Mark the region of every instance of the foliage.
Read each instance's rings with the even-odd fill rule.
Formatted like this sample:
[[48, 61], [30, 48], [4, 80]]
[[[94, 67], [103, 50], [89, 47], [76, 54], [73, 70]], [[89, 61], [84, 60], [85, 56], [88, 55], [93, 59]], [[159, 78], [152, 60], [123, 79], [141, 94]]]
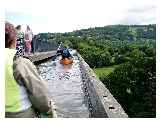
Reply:
[[139, 58], [134, 60], [131, 62], [126, 63], [115, 69], [115, 71], [103, 79], [103, 83], [107, 86], [116, 99], [118, 100], [130, 117], [156, 117], [155, 110], [156, 112], [156, 82], [155, 75], [156, 77], [155, 56], [154, 58], [150, 58], [142, 57], [144, 58]]
[[77, 50], [82, 56], [85, 60], [90, 66], [90, 67], [94, 69], [97, 74], [102, 81], [111, 92], [121, 105], [130, 117], [156, 117], [156, 56], [156, 50], [155, 52], [156, 44], [156, 25], [110, 25], [108, 26], [77, 30], [72, 32], [64, 33], [46, 33], [38, 34], [37, 37], [39, 40], [43, 40], [51, 42], [55, 45], [61, 42], [65, 45], [67, 45]]

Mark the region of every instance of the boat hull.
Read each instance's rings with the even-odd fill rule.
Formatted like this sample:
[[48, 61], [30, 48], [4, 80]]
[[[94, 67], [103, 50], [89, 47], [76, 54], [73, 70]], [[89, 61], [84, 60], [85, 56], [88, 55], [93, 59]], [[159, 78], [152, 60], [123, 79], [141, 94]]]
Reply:
[[71, 64], [73, 63], [73, 59], [64, 58], [66, 59], [61, 59], [60, 62], [60, 64], [66, 65]]

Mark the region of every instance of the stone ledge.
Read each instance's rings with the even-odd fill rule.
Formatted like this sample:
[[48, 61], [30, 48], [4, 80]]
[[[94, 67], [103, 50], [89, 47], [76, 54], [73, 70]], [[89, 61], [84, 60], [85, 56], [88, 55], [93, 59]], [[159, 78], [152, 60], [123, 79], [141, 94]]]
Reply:
[[56, 51], [49, 51], [47, 52], [41, 52], [29, 55], [24, 55], [24, 57], [28, 58], [30, 61], [34, 63], [35, 62], [41, 61], [54, 56], [56, 55]]
[[100, 118], [107, 118], [105, 117], [112, 118], [128, 118], [128, 116], [125, 112], [121, 106], [109, 91], [104, 85], [97, 77], [94, 72], [84, 60], [81, 56], [80, 54], [77, 54], [78, 57], [80, 62], [80, 69], [82, 73], [83, 83], [84, 81], [86, 85], [89, 93], [90, 99], [91, 97], [91, 102], [94, 110], [93, 111], [93, 117]]

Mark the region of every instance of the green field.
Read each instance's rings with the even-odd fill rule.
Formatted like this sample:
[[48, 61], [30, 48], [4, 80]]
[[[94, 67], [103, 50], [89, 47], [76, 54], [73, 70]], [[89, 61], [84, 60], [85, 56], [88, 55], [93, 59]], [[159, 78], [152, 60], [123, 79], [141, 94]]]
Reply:
[[115, 68], [119, 66], [120, 65], [114, 65], [110, 66], [101, 68], [97, 68], [93, 69], [96, 74], [100, 79], [108, 75], [113, 72]]

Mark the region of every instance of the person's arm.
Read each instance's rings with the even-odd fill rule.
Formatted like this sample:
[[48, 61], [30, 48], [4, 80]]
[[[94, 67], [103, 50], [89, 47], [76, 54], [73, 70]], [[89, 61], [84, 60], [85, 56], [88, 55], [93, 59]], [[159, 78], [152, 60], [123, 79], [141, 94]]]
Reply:
[[32, 40], [34, 37], [34, 35], [32, 31], [31, 30], [32, 34]]
[[56, 55], [57, 56], [62, 55], [62, 50], [57, 50]]
[[14, 70], [14, 76], [18, 84], [23, 85], [26, 87], [28, 95], [30, 99], [33, 106], [33, 107], [42, 112], [47, 112], [49, 109], [49, 92], [47, 86], [47, 82], [41, 79], [41, 78], [38, 73], [36, 68], [32, 62], [27, 59], [20, 57], [21, 58], [17, 58], [14, 62], [13, 68]]
[[25, 37], [24, 32], [22, 32], [22, 36], [23, 42], [24, 44]]
[[67, 48], [68, 56], [71, 57], [72, 57], [72, 56]]

